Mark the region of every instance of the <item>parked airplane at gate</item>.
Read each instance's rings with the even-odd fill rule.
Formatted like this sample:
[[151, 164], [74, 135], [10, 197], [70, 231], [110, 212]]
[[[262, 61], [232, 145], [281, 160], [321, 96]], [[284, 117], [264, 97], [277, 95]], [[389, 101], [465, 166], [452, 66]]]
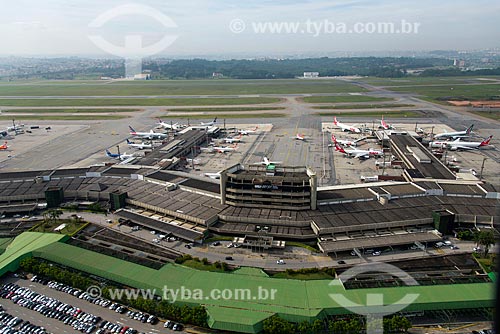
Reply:
[[474, 125], [473, 123], [470, 127], [463, 131], [453, 132], [448, 133], [446, 132], [434, 135], [434, 139], [444, 139], [449, 138], [454, 139], [466, 137], [470, 137]]
[[282, 164], [282, 161], [271, 161], [265, 156], [264, 156], [262, 161], [261, 162], [253, 163], [253, 165], [263, 165], [267, 166], [271, 164], [277, 165]]
[[169, 134], [157, 133], [152, 130], [149, 132], [138, 132], [134, 130], [131, 126], [129, 126], [130, 132], [131, 135], [139, 137], [144, 138], [151, 140], [156, 139], [164, 139], [168, 138]]
[[430, 143], [429, 146], [432, 148], [446, 148], [453, 151], [456, 150], [463, 150], [478, 149], [481, 147], [488, 146], [493, 136], [490, 136], [484, 140], [480, 142], [471, 142], [461, 141], [459, 138], [454, 141], [435, 141]]
[[354, 126], [356, 125], [350, 125], [339, 122], [335, 116], [333, 124], [338, 127], [342, 129], [342, 131], [347, 131], [355, 133], [361, 133], [361, 129], [357, 127]]
[[107, 156], [110, 158], [121, 160], [126, 160], [130, 158], [132, 158], [135, 156], [132, 154], [124, 154], [112, 153], [108, 150], [106, 149], [105, 151]]
[[238, 135], [240, 136], [234, 137], [227, 137], [222, 139], [225, 143], [234, 144], [232, 143], [240, 142], [242, 138], [242, 134]]
[[337, 139], [333, 133], [331, 137], [333, 144], [338, 143], [345, 146], [357, 146], [357, 142], [358, 142], [364, 139], [365, 138], [358, 139], [353, 141], [351, 140], [345, 140]]
[[217, 122], [217, 117], [215, 117], [213, 121], [204, 123], [205, 122], [201, 122], [200, 125], [203, 126], [214, 126]]
[[144, 143], [136, 143], [132, 142], [128, 139], [126, 139], [127, 144], [128, 146], [142, 150], [143, 149], [152, 149], [153, 147], [152, 143], [148, 144]]
[[352, 148], [353, 149], [347, 149], [347, 150], [343, 148], [337, 143], [335, 144], [336, 150], [347, 155], [351, 157], [362, 159], [367, 159], [371, 157], [372, 156], [379, 156], [383, 155], [383, 151], [379, 150], [375, 150], [370, 148], [369, 150], [364, 150]]
[[385, 130], [389, 130], [394, 129], [394, 126], [392, 124], [388, 124], [384, 119], [382, 115], [382, 118], [380, 122], [381, 122], [380, 124], [380, 128], [384, 129]]
[[158, 123], [157, 124], [162, 127], [166, 129], [174, 130], [178, 130], [182, 128], [183, 126], [178, 123], [173, 124], [162, 121], [159, 117], [158, 119]]
[[238, 133], [242, 135], [248, 135], [252, 133], [256, 133], [258, 129], [258, 126], [257, 126], [253, 129], [248, 130], [244, 130], [242, 129], [238, 130]]

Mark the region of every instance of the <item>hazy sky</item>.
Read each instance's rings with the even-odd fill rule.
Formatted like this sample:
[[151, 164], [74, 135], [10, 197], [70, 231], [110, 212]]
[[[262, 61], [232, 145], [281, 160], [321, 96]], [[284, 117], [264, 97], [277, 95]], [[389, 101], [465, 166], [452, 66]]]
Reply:
[[[101, 0], [0, 0], [0, 55], [107, 55], [87, 37], [95, 34], [118, 46], [124, 44], [124, 36], [133, 34], [143, 36], [143, 44], [150, 45], [160, 40], [166, 35], [177, 36], [175, 42], [160, 52], [164, 56], [182, 55], [267, 54], [299, 54], [315, 52], [322, 53], [341, 51], [361, 51], [461, 49], [476, 49], [500, 46], [500, 2], [489, 0], [423, 0], [419, 1], [393, 0], [331, 0], [327, 1], [287, 0], [191, 0], [175, 1], [161, 0], [139, 1]], [[142, 15], [127, 15], [113, 18], [99, 28], [88, 26], [96, 17], [109, 10], [125, 4], [138, 4], [150, 7], [171, 19], [178, 27], [167, 27], [153, 18]], [[420, 25], [417, 34], [351, 33], [331, 33], [331, 25], [352, 29], [355, 22], [368, 23], [393, 22], [398, 30], [402, 20]], [[298, 25], [296, 31], [276, 33], [256, 33], [253, 25], [265, 23]], [[230, 30], [230, 26], [239, 33]]]

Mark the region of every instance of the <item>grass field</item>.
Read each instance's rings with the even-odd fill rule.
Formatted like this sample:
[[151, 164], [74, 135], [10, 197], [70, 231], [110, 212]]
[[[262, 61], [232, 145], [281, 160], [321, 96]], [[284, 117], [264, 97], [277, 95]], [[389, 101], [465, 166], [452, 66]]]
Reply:
[[348, 95], [344, 96], [315, 96], [302, 98], [305, 103], [339, 103], [360, 102], [375, 102], [394, 101], [393, 99], [389, 98], [376, 97], [359, 95]]
[[138, 112], [143, 110], [135, 109], [10, 109], [6, 109], [2, 112], [11, 113], [44, 113], [42, 114], [49, 113], [106, 113], [127, 112]]
[[488, 118], [495, 120], [500, 121], [500, 112], [498, 111], [468, 111], [474, 114]]
[[193, 119], [212, 118], [217, 117], [221, 119], [227, 119], [250, 118], [275, 118], [286, 117], [288, 114], [280, 113], [252, 113], [250, 114], [244, 113], [224, 114], [212, 113], [197, 115], [165, 115], [154, 118], [159, 118], [188, 119]]
[[[465, 77], [462, 76], [458, 77], [418, 77], [396, 78], [377, 78], [373, 77], [363, 78], [357, 80], [363, 82], [377, 86], [390, 86], [433, 85], [437, 84], [438, 85], [459, 84], [470, 83], [486, 83], [490, 80], [499, 80], [500, 77], [496, 76], [470, 77]], [[488, 79], [486, 80], [479, 80], [482, 79]]]
[[[16, 115], [15, 118], [17, 120], [70, 120], [74, 121], [87, 120], [115, 120], [127, 118], [130, 116], [114, 115], [60, 115], [48, 114], [46, 115]], [[7, 120], [11, 121], [14, 116], [6, 116], [0, 115], [0, 120]]]
[[419, 117], [423, 117], [424, 115], [418, 112], [414, 111], [391, 111], [387, 110], [383, 111], [380, 111], [372, 111], [350, 112], [319, 112], [314, 114], [318, 116], [329, 117], [337, 116], [362, 117], [378, 117], [382, 116], [395, 117], [399, 118], [404, 117], [414, 118]]
[[222, 108], [214, 107], [210, 107], [206, 108], [172, 108], [167, 111], [174, 112], [217, 112], [238, 111], [268, 111], [283, 110], [287, 108], [283, 107], [220, 107]]
[[163, 80], [141, 81], [116, 81], [111, 83], [103, 81], [48, 81], [27, 82], [23, 81], [0, 84], [0, 96], [62, 96], [117, 95], [121, 96], [138, 95], [232, 95], [255, 94], [332, 93], [362, 92], [364, 89], [355, 85], [339, 80], [310, 80], [289, 79], [285, 80]]
[[415, 105], [407, 104], [374, 104], [366, 105], [354, 104], [352, 105], [342, 105], [320, 106], [314, 106], [311, 108], [316, 109], [369, 109], [379, 109], [396, 108], [411, 107], [415, 107]]
[[147, 98], [143, 99], [133, 98], [119, 98], [113, 99], [109, 98], [95, 99], [0, 99], [0, 106], [5, 106], [48, 107], [59, 106], [63, 107], [70, 106], [87, 106], [91, 107], [114, 106], [181, 106], [214, 105], [234, 105], [255, 104], [276, 103], [281, 100], [277, 98], [252, 97], [248, 98], [164, 98]]
[[400, 92], [413, 93], [421, 95], [432, 101], [439, 101], [446, 104], [445, 100], [459, 99], [460, 100], [488, 100], [494, 97], [500, 97], [500, 84], [488, 84], [486, 85], [459, 85], [427, 86], [401, 87], [389, 88], [390, 90]]

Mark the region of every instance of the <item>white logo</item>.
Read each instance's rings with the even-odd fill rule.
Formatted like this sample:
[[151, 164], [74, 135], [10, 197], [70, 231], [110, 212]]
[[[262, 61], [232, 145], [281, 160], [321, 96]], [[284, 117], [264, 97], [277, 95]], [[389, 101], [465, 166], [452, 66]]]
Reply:
[[[147, 46], [143, 46], [143, 40], [141, 35], [130, 34], [125, 36], [125, 41], [124, 46], [115, 45], [106, 40], [101, 35], [89, 35], [88, 38], [98, 47], [108, 53], [113, 55], [125, 58], [127, 63], [135, 63], [145, 57], [156, 54], [164, 50], [173, 44], [179, 35], [165, 35], [157, 43]], [[103, 13], [87, 25], [91, 28], [100, 28], [108, 22], [118, 17], [129, 15], [143, 15], [154, 19], [160, 23], [166, 28], [177, 28], [176, 23], [169, 17], [157, 10], [148, 6], [137, 4], [128, 4], [115, 7]], [[127, 68], [127, 76], [140, 73], [129, 73]], [[133, 62], [128, 61], [133, 59]]]
[[[397, 312], [402, 310], [414, 302], [419, 296], [419, 294], [408, 294], [393, 304], [388, 305], [384, 305], [384, 295], [380, 293], [367, 293], [366, 298], [366, 305], [360, 305], [348, 299], [342, 294], [337, 293], [328, 295], [340, 305], [354, 313], [367, 316], [367, 334], [383, 333], [383, 317]], [[387, 273], [400, 279], [405, 285], [410, 286], [420, 285], [415, 279], [405, 272], [395, 266], [386, 263], [374, 262], [353, 267], [342, 273], [337, 280], [332, 281], [329, 285], [334, 286], [344, 285], [342, 283], [360, 274], [371, 272], [376, 272]]]

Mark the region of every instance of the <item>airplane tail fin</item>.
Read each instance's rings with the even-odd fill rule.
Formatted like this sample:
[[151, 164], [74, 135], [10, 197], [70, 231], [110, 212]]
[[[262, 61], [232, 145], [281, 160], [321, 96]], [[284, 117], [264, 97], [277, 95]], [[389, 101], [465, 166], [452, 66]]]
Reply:
[[112, 156], [111, 152], [107, 149], [105, 151], [107, 156], [110, 157]]
[[136, 132], [129, 124], [129, 128], [131, 132], [132, 133], [136, 133]]
[[339, 124], [338, 123], [336, 116], [334, 118], [334, 123], [333, 121], [334, 125], [335, 125]]
[[337, 144], [337, 140], [334, 134], [332, 134], [331, 138], [333, 143]]
[[133, 143], [131, 142], [130, 141], [127, 137], [126, 142], [126, 143], [130, 145], [131, 144]]
[[340, 146], [339, 147], [338, 143], [335, 143], [336, 152], [337, 151], [338, 151], [342, 153], [346, 153], [344, 149]]
[[472, 131], [474, 124], [473, 124], [468, 128], [467, 128], [466, 133], [467, 135], [471, 135], [470, 134]]
[[488, 146], [493, 136], [491, 134], [489, 137], [481, 142], [480, 147], [483, 146]]

